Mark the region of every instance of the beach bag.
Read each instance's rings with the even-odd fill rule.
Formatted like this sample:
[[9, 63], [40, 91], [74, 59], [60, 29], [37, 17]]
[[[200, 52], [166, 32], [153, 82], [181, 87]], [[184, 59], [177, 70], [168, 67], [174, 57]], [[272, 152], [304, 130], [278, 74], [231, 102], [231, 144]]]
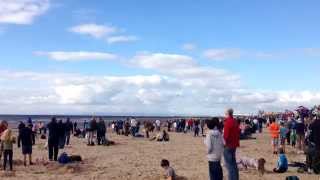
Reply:
[[58, 161], [60, 164], [66, 164], [70, 162], [70, 158], [68, 157], [67, 153], [63, 152], [65, 153], [63, 153], [59, 156]]
[[69, 156], [70, 163], [71, 162], [78, 162], [82, 161], [82, 159], [80, 155], [73, 155]]
[[290, 176], [286, 177], [286, 180], [298, 180], [300, 179], [296, 176]]

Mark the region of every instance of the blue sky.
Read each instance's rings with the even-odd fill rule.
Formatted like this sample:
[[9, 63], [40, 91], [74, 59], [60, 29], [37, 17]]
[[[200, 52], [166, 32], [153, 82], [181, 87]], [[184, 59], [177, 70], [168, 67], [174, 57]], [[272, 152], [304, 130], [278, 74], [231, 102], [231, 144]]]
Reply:
[[[30, 72], [43, 74], [50, 73], [57, 74], [64, 73], [95, 77], [110, 76], [131, 76], [142, 75], [146, 76], [155, 75], [167, 76], [177, 80], [177, 75], [154, 66], [147, 68], [143, 65], [137, 66], [133, 58], [140, 54], [147, 54], [150, 59], [154, 53], [161, 53], [165, 55], [178, 55], [190, 57], [197, 68], [213, 68], [222, 70], [226, 73], [238, 76], [241, 82], [241, 86], [229, 90], [242, 89], [250, 89], [250, 91], [267, 91], [272, 94], [281, 91], [294, 91], [298, 94], [304, 91], [311, 91], [317, 102], [319, 87], [318, 81], [320, 64], [319, 60], [320, 54], [320, 26], [317, 22], [320, 17], [319, 7], [320, 1], [310, 1], [306, 2], [285, 0], [281, 1], [274, 0], [264, 1], [253, 0], [243, 1], [236, 0], [218, 1], [200, 0], [196, 2], [189, 0], [164, 0], [160, 1], [140, 0], [107, 0], [103, 1], [93, 0], [89, 1], [79, 0], [4, 0], [0, 5], [0, 9], [6, 9], [10, 1], [18, 8], [0, 12], [0, 44], [1, 54], [0, 69], [12, 72]], [[50, 52], [68, 52], [96, 52], [112, 54], [118, 58], [98, 60], [90, 57], [75, 60], [69, 57], [62, 62], [49, 56]], [[90, 30], [92, 35], [70, 29], [88, 24], [117, 29], [111, 33], [95, 34]], [[25, 11], [31, 5], [38, 5], [38, 9], [32, 9], [19, 16], [12, 18], [15, 14], [11, 12]], [[125, 36], [126, 40], [113, 42], [108, 41], [114, 37]], [[193, 47], [189, 48], [182, 48], [187, 44]], [[21, 17], [29, 14], [28, 18]], [[60, 103], [64, 105], [69, 103]]]

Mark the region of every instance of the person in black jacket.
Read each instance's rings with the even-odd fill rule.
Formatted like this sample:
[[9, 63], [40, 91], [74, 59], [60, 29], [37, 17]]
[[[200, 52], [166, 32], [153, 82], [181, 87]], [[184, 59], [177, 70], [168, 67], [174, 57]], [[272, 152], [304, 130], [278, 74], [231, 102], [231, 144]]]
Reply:
[[90, 121], [88, 131], [89, 138], [88, 136], [88, 145], [94, 145], [94, 135], [96, 134], [97, 128], [97, 123], [95, 118], [94, 118]]
[[97, 141], [98, 145], [101, 145], [106, 144], [106, 128], [104, 120], [101, 118], [99, 118], [99, 121], [97, 125]]
[[67, 120], [65, 124], [65, 130], [66, 136], [65, 134], [66, 138], [66, 145], [69, 145], [70, 139], [70, 135], [73, 134], [73, 125], [71, 121], [70, 122], [70, 118], [67, 118]]
[[60, 138], [58, 123], [57, 125], [56, 119], [54, 116], [51, 121], [47, 126], [47, 127], [49, 131], [48, 142], [48, 146], [49, 160], [52, 161], [52, 160], [57, 161], [59, 146], [59, 136]]
[[23, 123], [19, 125], [19, 130], [18, 143], [18, 147], [19, 149], [22, 144], [22, 153], [24, 156], [24, 166], [26, 166], [26, 157], [28, 154], [29, 160], [29, 165], [33, 165], [32, 160], [32, 153], [33, 137], [33, 133], [31, 128], [30, 127], [26, 127]]
[[59, 147], [60, 149], [64, 149], [66, 138], [66, 127], [65, 122], [64, 124], [62, 120], [59, 120], [58, 122], [58, 126], [59, 142]]

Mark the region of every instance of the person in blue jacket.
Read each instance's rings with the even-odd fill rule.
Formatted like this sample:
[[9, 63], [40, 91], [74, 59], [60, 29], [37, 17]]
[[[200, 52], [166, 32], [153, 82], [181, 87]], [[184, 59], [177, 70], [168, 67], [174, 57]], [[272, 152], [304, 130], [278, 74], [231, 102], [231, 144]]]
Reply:
[[283, 173], [287, 171], [288, 169], [288, 161], [284, 152], [283, 148], [279, 148], [279, 156], [277, 164], [277, 168], [274, 168], [273, 172], [274, 171], [276, 173]]

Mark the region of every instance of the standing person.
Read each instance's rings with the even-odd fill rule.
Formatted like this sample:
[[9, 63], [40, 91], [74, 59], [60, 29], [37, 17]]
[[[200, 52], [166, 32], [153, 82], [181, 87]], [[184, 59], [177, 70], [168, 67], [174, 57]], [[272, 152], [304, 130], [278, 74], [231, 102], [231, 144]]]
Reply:
[[131, 134], [134, 138], [136, 133], [137, 129], [136, 131], [137, 127], [137, 122], [135, 118], [132, 118], [130, 122], [131, 126]]
[[205, 120], [201, 119], [203, 120], [200, 120], [201, 134], [203, 137], [205, 135], [204, 132]]
[[219, 130], [219, 119], [217, 118], [212, 118], [212, 120], [207, 120], [206, 124], [209, 130], [207, 133], [206, 137], [204, 142], [207, 147], [207, 155], [209, 167], [209, 174], [210, 180], [222, 180], [223, 178], [223, 173], [221, 165], [221, 158], [223, 153], [224, 143], [222, 135], [220, 131]]
[[238, 122], [233, 118], [233, 109], [228, 109], [226, 112], [226, 117], [224, 123], [224, 142], [225, 140], [224, 157], [225, 161], [228, 172], [228, 180], [239, 180], [239, 173], [236, 161], [236, 150], [238, 146], [239, 148], [240, 142], [239, 143], [240, 137], [240, 130]]
[[66, 145], [69, 145], [70, 141], [70, 137], [72, 133], [73, 135], [74, 130], [73, 132], [73, 125], [71, 121], [70, 122], [70, 118], [67, 118], [65, 125], [66, 140], [64, 141], [66, 141]]
[[90, 126], [88, 130], [89, 131], [88, 144], [89, 145], [93, 146], [94, 144], [94, 137], [96, 133], [97, 129], [97, 125], [96, 118], [93, 118], [90, 122], [89, 126]]
[[270, 123], [269, 128], [269, 129], [272, 140], [273, 152], [273, 154], [277, 154], [278, 152], [279, 136], [280, 128], [278, 124], [277, 125], [276, 121], [274, 117], [271, 117], [270, 120], [271, 125]]
[[127, 136], [130, 134], [130, 124], [128, 120], [126, 122], [125, 120], [124, 129], [124, 135]]
[[[8, 123], [5, 121], [1, 121], [0, 124], [0, 138], [3, 133], [8, 127]], [[3, 150], [0, 146], [0, 161], [2, 156], [3, 153]], [[0, 139], [0, 144], [1, 142], [1, 137]]]
[[263, 124], [264, 120], [262, 117], [259, 117], [258, 120], [258, 129], [259, 133], [262, 133], [263, 128]]
[[167, 123], [167, 129], [168, 127], [167, 131], [170, 132], [171, 130], [172, 125], [172, 121], [170, 120], [168, 120]]
[[31, 128], [33, 131], [32, 140], [32, 144], [35, 145], [35, 140], [36, 132], [34, 132], [34, 126], [32, 120], [32, 119], [30, 116], [27, 121], [27, 127]]
[[54, 116], [51, 120], [51, 122], [47, 125], [48, 131], [49, 129], [48, 144], [48, 148], [49, 160], [52, 161], [52, 160], [57, 161], [58, 154], [59, 148], [59, 138], [60, 136], [59, 131], [59, 127], [56, 121], [56, 119]]
[[12, 130], [11, 129], [7, 129], [2, 133], [1, 138], [1, 146], [3, 149], [3, 154], [4, 158], [3, 165], [3, 169], [6, 170], [7, 161], [9, 161], [10, 171], [14, 170], [13, 169], [13, 143], [15, 143], [15, 139], [12, 134]]
[[195, 120], [194, 123], [194, 137], [199, 136], [199, 132], [200, 130], [199, 126], [200, 124], [199, 120]]
[[310, 132], [309, 139], [307, 155], [306, 160], [307, 158], [307, 162], [308, 170], [310, 172], [312, 168], [314, 172], [319, 174], [320, 172], [320, 130], [319, 132], [320, 126], [320, 118], [319, 113], [315, 118], [313, 122], [310, 124], [309, 128]]
[[74, 121], [73, 126], [73, 131], [74, 133], [77, 129], [77, 127], [78, 125], [76, 121]]
[[286, 149], [286, 137], [289, 130], [286, 128], [284, 122], [281, 122], [280, 127], [280, 144], [284, 152], [287, 152], [285, 151]]
[[304, 149], [305, 132], [305, 127], [304, 120], [300, 118], [299, 118], [296, 125], [297, 142], [299, 152], [300, 151], [303, 151]]
[[59, 120], [58, 124], [59, 142], [59, 147], [60, 149], [64, 149], [66, 138], [66, 124], [62, 122], [64, 121], [60, 120]]
[[156, 122], [156, 127], [157, 131], [160, 131], [161, 127], [161, 123], [160, 120], [156, 120], [155, 124]]
[[18, 147], [19, 149], [22, 144], [22, 153], [24, 157], [24, 166], [26, 166], [27, 165], [26, 160], [27, 154], [29, 158], [29, 165], [33, 165], [32, 158], [32, 131], [29, 127], [25, 127], [24, 123], [23, 125], [22, 123], [21, 128], [19, 131], [18, 142]]
[[97, 141], [98, 145], [101, 145], [106, 144], [106, 126], [104, 120], [101, 118], [99, 118], [99, 121], [97, 125]]

